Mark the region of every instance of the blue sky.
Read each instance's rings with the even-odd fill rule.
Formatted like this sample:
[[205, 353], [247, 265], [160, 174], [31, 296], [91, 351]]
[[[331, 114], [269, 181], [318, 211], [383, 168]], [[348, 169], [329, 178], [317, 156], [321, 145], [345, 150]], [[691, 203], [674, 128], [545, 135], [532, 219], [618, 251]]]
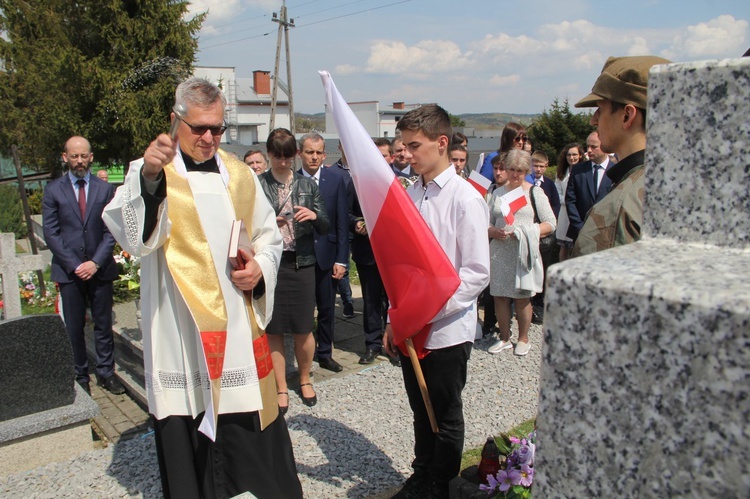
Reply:
[[[317, 70], [328, 69], [346, 100], [419, 103], [437, 102], [453, 114], [491, 112], [536, 113], [548, 108], [555, 98], [574, 102], [589, 92], [607, 56], [653, 54], [678, 62], [739, 57], [750, 47], [750, 0], [514, 0], [287, 0], [287, 8], [297, 27], [290, 30], [290, 41], [295, 111], [309, 113], [324, 112], [324, 93]], [[282, 0], [193, 0], [192, 12], [209, 11], [199, 38], [198, 66], [236, 66], [238, 77], [249, 77], [255, 69], [273, 71], [278, 25], [270, 20], [273, 11], [279, 12]], [[282, 51], [281, 78], [286, 81], [285, 65]]]

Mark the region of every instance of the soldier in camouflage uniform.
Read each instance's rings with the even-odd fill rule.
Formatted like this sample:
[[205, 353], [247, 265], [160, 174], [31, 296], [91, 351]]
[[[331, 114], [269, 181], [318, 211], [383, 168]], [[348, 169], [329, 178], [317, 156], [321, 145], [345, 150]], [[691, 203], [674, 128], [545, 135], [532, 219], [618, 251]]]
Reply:
[[578, 108], [597, 107], [590, 124], [597, 128], [602, 150], [616, 153], [621, 160], [605, 173], [612, 181], [612, 189], [606, 197], [591, 208], [572, 250], [572, 256], [584, 255], [637, 241], [641, 238], [641, 227], [643, 219], [644, 179], [644, 162], [646, 139], [647, 80], [650, 68], [655, 65], [669, 63], [666, 59], [653, 56], [637, 56], [633, 57], [609, 57], [590, 94], [574, 105]]

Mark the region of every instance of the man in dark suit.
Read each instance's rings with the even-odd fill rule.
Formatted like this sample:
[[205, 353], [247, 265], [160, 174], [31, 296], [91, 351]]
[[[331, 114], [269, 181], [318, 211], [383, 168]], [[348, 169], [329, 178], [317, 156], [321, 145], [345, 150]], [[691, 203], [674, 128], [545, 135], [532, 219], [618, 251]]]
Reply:
[[[333, 171], [338, 172], [344, 179], [346, 187], [347, 202], [347, 206], [350, 218], [353, 199], [355, 191], [350, 172], [343, 149], [339, 140], [338, 148], [342, 157], [338, 161], [328, 167]], [[349, 319], [354, 318], [354, 311], [352, 293], [349, 278], [348, 265], [347, 269], [342, 278], [337, 281], [336, 288], [342, 300], [343, 310], [343, 317]], [[349, 237], [350, 248], [353, 236], [350, 232]]]
[[66, 143], [62, 158], [68, 167], [67, 173], [46, 186], [43, 196], [43, 225], [45, 241], [52, 253], [51, 277], [59, 286], [65, 325], [72, 345], [77, 382], [90, 394], [87, 350], [85, 344], [84, 329], [87, 304], [91, 309], [94, 331], [96, 358], [96, 372], [99, 385], [114, 394], [124, 394], [124, 388], [114, 375], [114, 345], [112, 327], [113, 281], [119, 274], [112, 254], [115, 241], [102, 220], [103, 209], [114, 197], [114, 187], [89, 173], [93, 158], [89, 142], [83, 137], [73, 136]]
[[586, 143], [589, 160], [573, 166], [571, 172], [565, 196], [565, 202], [570, 223], [567, 236], [575, 241], [584, 223], [587, 214], [593, 205], [605, 197], [609, 192], [612, 186], [612, 180], [605, 174], [610, 163], [608, 154], [601, 149], [601, 142], [596, 131], [588, 136]]
[[299, 155], [302, 161], [302, 168], [299, 173], [315, 181], [318, 186], [332, 228], [326, 236], [314, 231], [316, 266], [315, 270], [316, 278], [317, 330], [316, 332], [317, 344], [316, 352], [319, 364], [323, 368], [336, 372], [343, 370], [342, 366], [332, 358], [334, 336], [335, 280], [341, 279], [346, 271], [349, 255], [348, 211], [345, 180], [343, 176], [332, 169], [322, 167], [326, 156], [324, 138], [316, 133], [307, 133], [299, 139]]

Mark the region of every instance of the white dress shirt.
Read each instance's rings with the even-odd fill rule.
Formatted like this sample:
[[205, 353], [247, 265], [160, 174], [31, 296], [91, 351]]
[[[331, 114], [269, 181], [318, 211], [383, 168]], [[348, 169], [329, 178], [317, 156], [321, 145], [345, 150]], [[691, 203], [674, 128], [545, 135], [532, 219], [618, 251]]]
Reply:
[[477, 317], [476, 299], [481, 292], [488, 284], [490, 261], [487, 234], [489, 223], [488, 205], [474, 187], [456, 174], [455, 168], [449, 167], [424, 187], [422, 176], [407, 191], [422, 216], [459, 275], [461, 285], [432, 320], [432, 329], [425, 345], [426, 349], [437, 349], [474, 341]]

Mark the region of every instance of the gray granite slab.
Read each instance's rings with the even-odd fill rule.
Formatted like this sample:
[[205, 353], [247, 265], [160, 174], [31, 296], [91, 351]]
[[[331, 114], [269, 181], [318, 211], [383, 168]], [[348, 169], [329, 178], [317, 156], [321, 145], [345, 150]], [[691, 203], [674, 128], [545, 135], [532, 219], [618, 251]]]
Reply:
[[50, 314], [23, 317], [0, 322], [0, 378], [3, 382], [0, 386], [0, 422], [72, 404], [75, 397], [74, 387], [75, 379], [72, 350], [65, 327], [59, 316]]
[[6, 421], [0, 422], [0, 444], [11, 442], [18, 439], [29, 437], [83, 423], [99, 415], [100, 411], [98, 406], [90, 396], [77, 384], [73, 382], [75, 397], [71, 404], [13, 419]]
[[646, 187], [643, 232], [650, 236], [739, 248], [750, 248], [750, 122], [748, 108], [750, 100], [750, 58], [665, 65], [653, 67], [649, 80], [649, 104], [646, 158]]
[[750, 347], [750, 139], [748, 117], [750, 107], [750, 59], [659, 66], [652, 70], [649, 87], [649, 124], [646, 157], [646, 196], [642, 241], [551, 266], [548, 273], [535, 471], [534, 496], [544, 497], [750, 497]]
[[535, 491], [542, 497], [600, 497], [608, 494], [651, 497], [694, 494], [699, 497], [747, 496], [750, 492], [750, 353], [750, 251], [726, 251], [723, 258], [716, 258], [716, 248], [652, 240], [638, 243], [567, 262], [549, 269], [539, 412]]

